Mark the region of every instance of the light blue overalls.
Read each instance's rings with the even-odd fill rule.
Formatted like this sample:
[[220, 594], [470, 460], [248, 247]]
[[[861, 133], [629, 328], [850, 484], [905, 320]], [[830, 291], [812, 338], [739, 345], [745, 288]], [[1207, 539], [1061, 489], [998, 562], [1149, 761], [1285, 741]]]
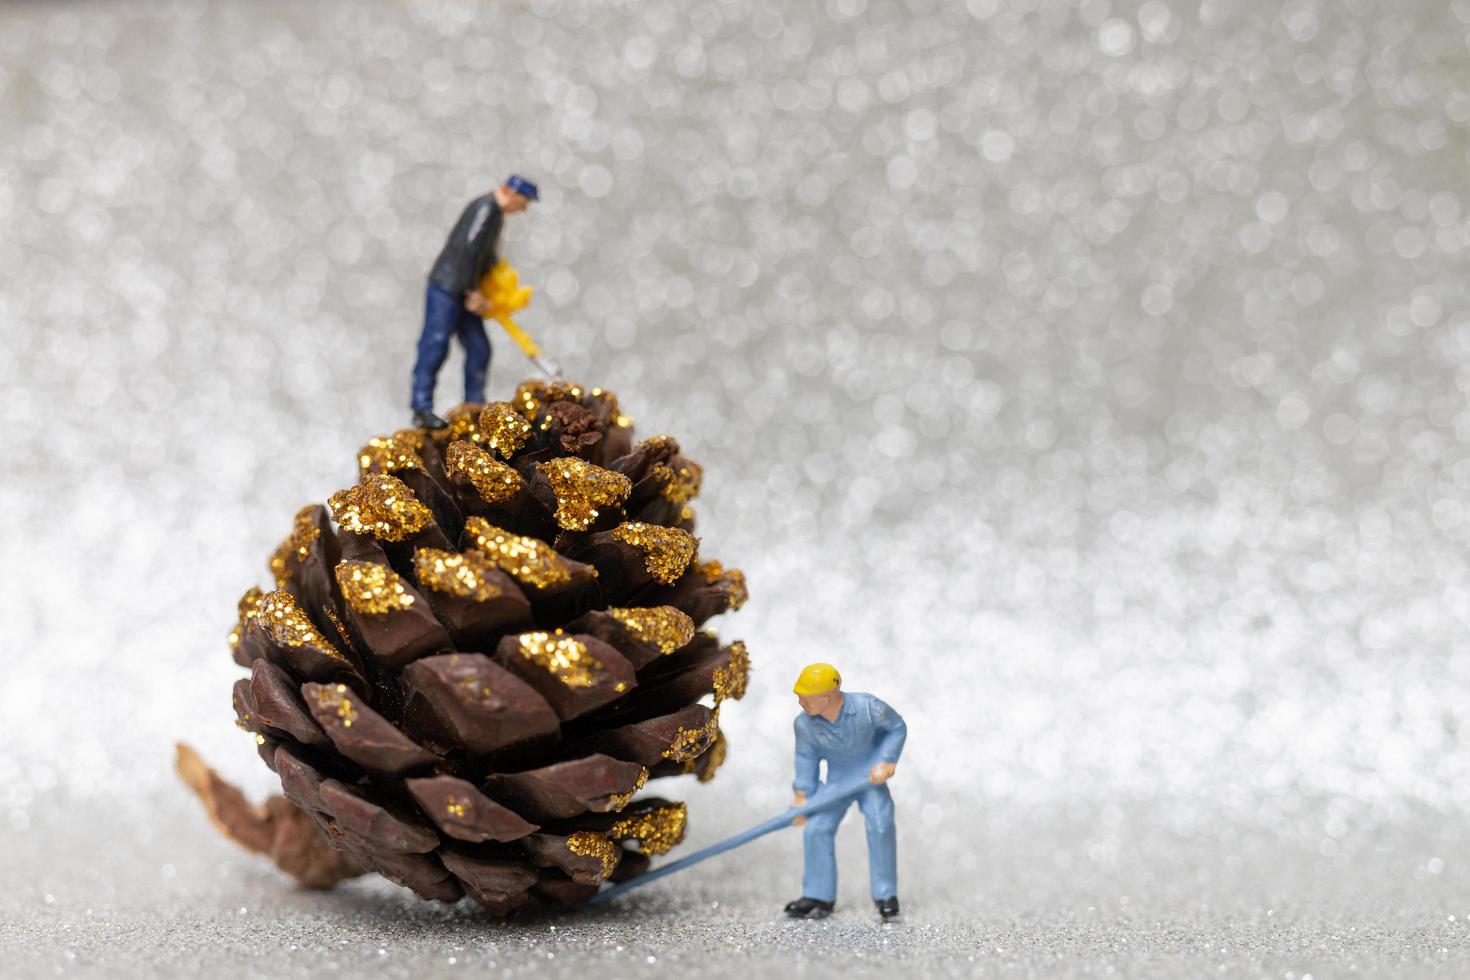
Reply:
[[[795, 790], [812, 798], [819, 786], [819, 762], [827, 760], [827, 782], [835, 786], [858, 778], [878, 762], [897, 763], [906, 737], [906, 724], [896, 711], [870, 693], [844, 693], [842, 705], [835, 723], [818, 716], [803, 714], [795, 718]], [[894, 805], [887, 785], [869, 785], [855, 797], [865, 822], [869, 858], [871, 896], [876, 901], [897, 896]], [[834, 903], [837, 883], [834, 835], [854, 798], [849, 798], [809, 816], [804, 831], [805, 859], [802, 896]]]

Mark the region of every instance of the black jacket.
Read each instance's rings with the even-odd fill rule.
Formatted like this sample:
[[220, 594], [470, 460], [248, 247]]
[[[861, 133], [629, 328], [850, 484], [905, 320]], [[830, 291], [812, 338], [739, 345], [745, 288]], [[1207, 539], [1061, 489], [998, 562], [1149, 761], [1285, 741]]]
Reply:
[[460, 216], [431, 270], [429, 280], [457, 298], [475, 288], [496, 261], [496, 248], [503, 221], [503, 212], [491, 193], [472, 200]]

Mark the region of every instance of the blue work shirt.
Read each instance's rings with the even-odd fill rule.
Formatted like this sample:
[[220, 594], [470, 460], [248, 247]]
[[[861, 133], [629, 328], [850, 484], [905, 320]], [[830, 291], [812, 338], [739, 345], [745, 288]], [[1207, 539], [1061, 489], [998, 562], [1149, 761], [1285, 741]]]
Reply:
[[795, 791], [811, 795], [819, 787], [819, 762], [824, 759], [828, 762], [828, 782], [853, 777], [876, 762], [897, 763], [906, 738], [906, 725], [898, 713], [883, 701], [869, 694], [857, 692], [844, 692], [842, 705], [835, 722], [818, 715], [800, 714], [795, 720]]

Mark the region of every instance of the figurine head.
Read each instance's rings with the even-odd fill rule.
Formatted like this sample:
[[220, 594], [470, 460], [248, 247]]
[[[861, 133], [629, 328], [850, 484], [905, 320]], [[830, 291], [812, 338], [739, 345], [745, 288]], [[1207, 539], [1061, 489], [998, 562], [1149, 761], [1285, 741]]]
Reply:
[[507, 214], [517, 213], [524, 210], [532, 202], [539, 200], [539, 193], [536, 185], [518, 174], [512, 174], [506, 180], [504, 184], [495, 190], [495, 197], [503, 212]]
[[814, 663], [806, 666], [801, 672], [793, 689], [803, 710], [810, 715], [819, 715], [828, 712], [841, 698], [841, 676], [833, 665], [826, 663]]

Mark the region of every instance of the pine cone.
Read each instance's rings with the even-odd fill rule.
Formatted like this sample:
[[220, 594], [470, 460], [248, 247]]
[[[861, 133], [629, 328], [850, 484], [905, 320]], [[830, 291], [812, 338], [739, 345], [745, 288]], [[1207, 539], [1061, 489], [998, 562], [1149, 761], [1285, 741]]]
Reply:
[[685, 804], [656, 798], [633, 800], [648, 780], [689, 773], [711, 779], [726, 750], [718, 722], [722, 703], [743, 695], [749, 663], [743, 643], [721, 644], [704, 621], [744, 602], [742, 573], [698, 558], [690, 499], [699, 491], [703, 471], [666, 435], [632, 445], [632, 428], [612, 393], [565, 383], [526, 382], [509, 402], [460, 406], [440, 432], [408, 430], [372, 440], [359, 452], [360, 482], [298, 512], [292, 532], [270, 560], [276, 590], [246, 592], [231, 640], [235, 660], [251, 672], [233, 688], [238, 724], [252, 734], [288, 798], [316, 823], [328, 844], [363, 865], [431, 900], [453, 901], [467, 893], [493, 915], [508, 914], [533, 896], [567, 906], [583, 903], [607, 880], [635, 876], [684, 837]]

